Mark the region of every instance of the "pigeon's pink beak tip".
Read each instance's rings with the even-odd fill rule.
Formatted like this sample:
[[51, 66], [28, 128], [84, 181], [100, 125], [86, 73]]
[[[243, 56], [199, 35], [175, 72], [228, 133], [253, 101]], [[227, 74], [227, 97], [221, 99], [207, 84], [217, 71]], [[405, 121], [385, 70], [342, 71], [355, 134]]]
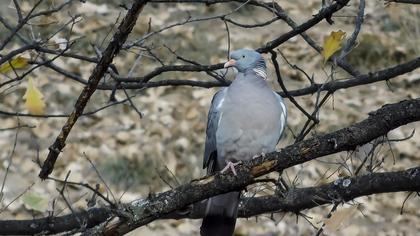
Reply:
[[224, 68], [226, 68], [234, 66], [236, 64], [236, 60], [232, 59], [229, 60], [229, 61], [224, 64]]

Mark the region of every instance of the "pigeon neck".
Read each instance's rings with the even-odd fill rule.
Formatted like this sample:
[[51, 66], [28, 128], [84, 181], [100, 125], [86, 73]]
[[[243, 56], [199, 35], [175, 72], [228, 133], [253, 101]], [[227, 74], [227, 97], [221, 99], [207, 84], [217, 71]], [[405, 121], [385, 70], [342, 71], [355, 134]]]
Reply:
[[264, 80], [268, 79], [267, 78], [267, 74], [266, 69], [265, 67], [254, 67], [256, 68], [249, 69], [244, 72], [245, 76], [247, 74], [254, 74], [263, 79]]
[[262, 58], [259, 60], [258, 60], [254, 67], [250, 70], [252, 71], [258, 76], [265, 80], [267, 77], [266, 69], [266, 65], [264, 59]]
[[258, 67], [251, 70], [257, 74], [257, 75], [261, 77], [265, 80], [267, 77], [266, 69], [261, 67]]

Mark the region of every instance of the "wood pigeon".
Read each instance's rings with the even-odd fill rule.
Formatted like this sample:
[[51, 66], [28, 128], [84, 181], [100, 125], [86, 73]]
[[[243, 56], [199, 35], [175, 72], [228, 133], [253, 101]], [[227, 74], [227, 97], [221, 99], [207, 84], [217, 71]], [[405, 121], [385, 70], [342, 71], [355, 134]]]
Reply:
[[[243, 160], [248, 160], [255, 156], [275, 151], [276, 145], [282, 135], [286, 124], [287, 110], [282, 98], [270, 88], [266, 81], [267, 77], [265, 60], [258, 52], [246, 49], [241, 49], [230, 53], [230, 59], [223, 67], [235, 67], [239, 71], [235, 79], [229, 87], [221, 89], [214, 95], [208, 115], [204, 156], [204, 166], [209, 174], [219, 171], [223, 172], [229, 169], [236, 175], [234, 167], [237, 163]], [[202, 236], [231, 236], [235, 228], [240, 192], [231, 192], [213, 197], [208, 200], [205, 214], [200, 231]]]

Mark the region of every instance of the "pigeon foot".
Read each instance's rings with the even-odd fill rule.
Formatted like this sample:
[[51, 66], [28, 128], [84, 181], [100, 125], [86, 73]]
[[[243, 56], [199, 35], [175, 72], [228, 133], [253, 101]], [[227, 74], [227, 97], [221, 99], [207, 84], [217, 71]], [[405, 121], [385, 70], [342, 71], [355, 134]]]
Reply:
[[243, 163], [241, 162], [243, 161], [239, 161], [234, 163], [230, 161], [228, 161], [225, 167], [223, 167], [225, 168], [221, 170], [221, 173], [223, 173], [230, 169], [235, 176], [237, 175], [237, 173], [235, 169], [235, 165], [236, 166]]

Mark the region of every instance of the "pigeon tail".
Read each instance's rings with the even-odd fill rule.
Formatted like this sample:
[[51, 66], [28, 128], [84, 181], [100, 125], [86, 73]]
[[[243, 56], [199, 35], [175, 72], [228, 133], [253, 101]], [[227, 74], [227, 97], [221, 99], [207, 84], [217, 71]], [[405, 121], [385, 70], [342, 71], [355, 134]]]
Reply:
[[234, 231], [236, 222], [239, 200], [240, 192], [228, 192], [230, 193], [223, 194], [210, 198], [207, 205], [206, 214], [203, 220], [200, 231], [201, 236], [232, 236]]

